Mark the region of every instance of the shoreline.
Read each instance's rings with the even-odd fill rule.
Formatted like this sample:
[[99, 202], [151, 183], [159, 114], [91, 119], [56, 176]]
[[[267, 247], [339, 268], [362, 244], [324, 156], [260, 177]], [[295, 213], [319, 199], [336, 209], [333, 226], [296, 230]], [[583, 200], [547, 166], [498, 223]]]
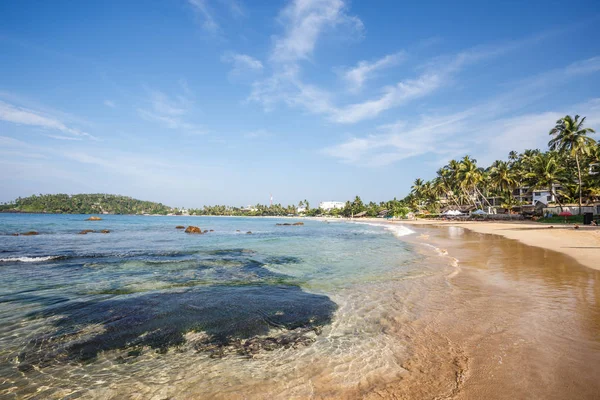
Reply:
[[600, 227], [581, 227], [575, 230], [573, 225], [560, 225], [554, 226], [532, 222], [474, 221], [445, 221], [411, 220], [389, 221], [370, 218], [361, 220], [367, 222], [394, 225], [445, 227], [460, 227], [471, 231], [475, 233], [501, 236], [505, 238], [515, 240], [527, 245], [557, 252], [570, 257], [583, 266], [596, 270], [600, 270]]

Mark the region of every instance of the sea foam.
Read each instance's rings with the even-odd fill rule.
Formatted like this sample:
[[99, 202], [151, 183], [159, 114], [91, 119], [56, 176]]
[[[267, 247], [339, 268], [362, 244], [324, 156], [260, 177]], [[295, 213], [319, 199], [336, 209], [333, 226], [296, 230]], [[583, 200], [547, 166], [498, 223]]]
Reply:
[[357, 224], [373, 226], [382, 227], [386, 230], [391, 232], [397, 237], [401, 237], [410, 235], [416, 232], [407, 227], [403, 225], [396, 225], [376, 223], [362, 222], [353, 222]]
[[22, 257], [18, 257], [0, 258], [0, 262], [41, 262], [48, 261], [60, 258], [59, 256], [51, 256], [31, 257], [24, 256]]

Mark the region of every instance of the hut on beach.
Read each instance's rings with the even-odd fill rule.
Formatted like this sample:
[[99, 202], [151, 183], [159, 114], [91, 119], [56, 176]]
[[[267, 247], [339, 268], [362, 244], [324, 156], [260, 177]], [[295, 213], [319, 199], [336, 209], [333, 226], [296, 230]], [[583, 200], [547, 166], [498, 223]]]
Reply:
[[361, 218], [366, 216], [367, 215], [367, 211], [363, 211], [363, 212], [358, 213], [354, 215], [353, 214], [353, 218]]

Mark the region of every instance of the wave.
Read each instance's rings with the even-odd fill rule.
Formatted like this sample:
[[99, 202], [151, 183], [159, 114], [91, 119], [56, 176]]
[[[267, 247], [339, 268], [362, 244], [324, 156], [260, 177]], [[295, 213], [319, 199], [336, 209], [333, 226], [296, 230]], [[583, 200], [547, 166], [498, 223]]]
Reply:
[[366, 225], [373, 226], [382, 227], [386, 230], [391, 232], [397, 237], [407, 236], [416, 233], [414, 231], [404, 225], [396, 225], [379, 223], [359, 222], [353, 222], [361, 225]]
[[33, 262], [42, 262], [46, 261], [62, 259], [64, 257], [60, 256], [47, 256], [33, 257], [21, 256], [23, 257], [18, 257], [0, 258], [0, 262], [24, 262], [28, 263]]

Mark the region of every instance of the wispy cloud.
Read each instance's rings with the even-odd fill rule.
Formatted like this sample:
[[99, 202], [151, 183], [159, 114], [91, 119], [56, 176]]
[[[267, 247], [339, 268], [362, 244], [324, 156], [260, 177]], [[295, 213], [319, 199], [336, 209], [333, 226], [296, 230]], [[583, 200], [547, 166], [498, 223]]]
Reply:
[[206, 133], [205, 129], [193, 123], [187, 122], [186, 117], [190, 112], [193, 107], [194, 103], [188, 96], [184, 95], [170, 96], [160, 91], [148, 89], [149, 98], [148, 101], [149, 108], [137, 108], [138, 114], [147, 121], [156, 122], [169, 129], [178, 130], [183, 133], [195, 135], [201, 135]]
[[241, 1], [235, 0], [220, 0], [229, 10], [232, 15], [237, 18], [246, 16], [246, 10]]
[[104, 105], [111, 108], [115, 108], [116, 106], [114, 102], [110, 100], [105, 100], [104, 103]]
[[[374, 131], [363, 136], [352, 137], [341, 143], [321, 149], [321, 153], [336, 158], [341, 162], [369, 166], [387, 165], [408, 158], [425, 154], [431, 154], [446, 157], [467, 153], [477, 147], [483, 154], [479, 161], [490, 162], [505, 155], [510, 150], [520, 151], [526, 148], [545, 148], [548, 139], [547, 134], [550, 125], [566, 113], [553, 110], [514, 116], [515, 112], [549, 94], [560, 85], [567, 84], [571, 79], [582, 74], [590, 74], [600, 71], [600, 65], [595, 67], [595, 57], [534, 76], [524, 82], [515, 82], [515, 88], [493, 98], [483, 101], [479, 104], [450, 114], [440, 114], [420, 115], [413, 122], [402, 121], [378, 127]], [[600, 124], [600, 99], [593, 99], [587, 102], [573, 105], [565, 105], [564, 111], [587, 115], [589, 124]]]
[[295, 62], [299, 60], [308, 59], [312, 54], [315, 48], [317, 40], [324, 30], [341, 26], [345, 26], [356, 32], [362, 33], [364, 28], [360, 19], [347, 13], [347, 6], [343, 0], [292, 0], [288, 6], [283, 9], [278, 18], [281, 25], [285, 27], [284, 34], [276, 38], [271, 58], [276, 62]]
[[258, 72], [262, 71], [264, 67], [261, 61], [249, 55], [233, 52], [227, 52], [221, 56], [221, 61], [232, 65], [232, 68], [230, 72], [230, 76], [235, 77], [243, 76], [248, 73], [252, 74]]
[[388, 55], [378, 60], [371, 62], [364, 60], [359, 62], [355, 67], [342, 70], [342, 77], [349, 85], [350, 90], [356, 92], [360, 91], [366, 81], [374, 76], [377, 71], [394, 66], [401, 62], [401, 61], [407, 57], [405, 52], [400, 52]]
[[243, 137], [247, 139], [261, 139], [268, 138], [273, 136], [273, 134], [268, 131], [264, 129], [260, 129], [253, 131], [247, 132], [243, 134]]
[[47, 137], [59, 140], [78, 141], [82, 140], [81, 138], [77, 137], [66, 136], [60, 135], [51, 135], [49, 134], [44, 136], [48, 136]]
[[200, 21], [202, 27], [208, 34], [215, 35], [219, 33], [221, 29], [219, 25], [216, 21], [212, 11], [208, 4], [208, 0], [188, 0], [188, 2], [193, 8]]
[[[277, 38], [270, 59], [274, 65], [274, 72], [270, 77], [254, 82], [248, 100], [262, 105], [266, 111], [272, 111], [279, 102], [291, 107], [300, 107], [311, 113], [324, 115], [329, 121], [342, 124], [351, 124], [378, 117], [384, 112], [404, 105], [412, 101], [431, 95], [441, 89], [453, 84], [458, 75], [470, 66], [508, 53], [544, 39], [547, 35], [540, 35], [494, 45], [478, 46], [458, 53], [434, 57], [416, 68], [414, 74], [394, 84], [380, 88], [380, 94], [374, 97], [350, 103], [323, 88], [305, 82], [302, 77], [300, 61], [310, 58], [314, 50], [317, 40], [326, 28], [353, 21], [357, 27], [360, 22], [347, 14], [347, 5], [341, 0], [308, 0], [291, 2], [281, 13], [280, 19], [288, 24], [285, 34]], [[361, 88], [367, 80], [377, 72], [396, 64], [406, 55], [402, 53], [395, 53], [372, 62], [361, 61], [356, 66], [344, 72], [343, 76], [355, 91]], [[593, 68], [589, 65], [582, 65], [575, 68]]]
[[41, 111], [29, 109], [0, 101], [0, 120], [21, 125], [27, 125], [40, 127], [46, 129], [55, 130], [78, 137], [86, 137], [90, 139], [96, 139], [95, 137], [85, 132], [67, 125], [52, 115], [48, 115]]
[[329, 117], [332, 121], [340, 123], [355, 123], [366, 119], [375, 118], [383, 112], [392, 108], [403, 104], [407, 102], [430, 94], [439, 88], [444, 84], [444, 76], [438, 73], [426, 73], [415, 79], [411, 79], [397, 83], [395, 86], [385, 88], [383, 94], [378, 98], [360, 103], [353, 104], [339, 108]]

